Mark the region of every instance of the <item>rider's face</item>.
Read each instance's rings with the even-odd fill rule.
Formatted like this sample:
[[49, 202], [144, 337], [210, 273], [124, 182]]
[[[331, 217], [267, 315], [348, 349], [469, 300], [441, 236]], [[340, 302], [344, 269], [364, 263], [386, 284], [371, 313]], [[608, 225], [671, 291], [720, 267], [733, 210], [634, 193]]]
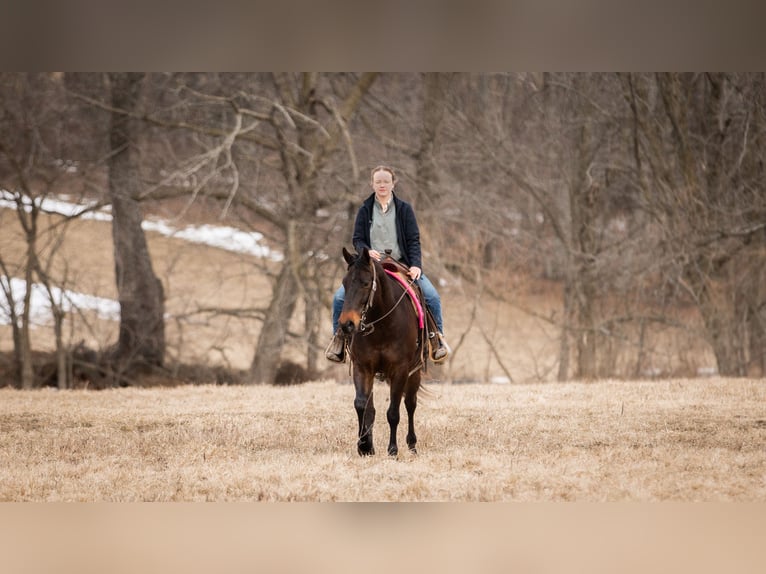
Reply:
[[389, 172], [384, 170], [380, 170], [373, 173], [371, 184], [379, 202], [385, 204], [390, 200], [394, 184], [392, 174]]

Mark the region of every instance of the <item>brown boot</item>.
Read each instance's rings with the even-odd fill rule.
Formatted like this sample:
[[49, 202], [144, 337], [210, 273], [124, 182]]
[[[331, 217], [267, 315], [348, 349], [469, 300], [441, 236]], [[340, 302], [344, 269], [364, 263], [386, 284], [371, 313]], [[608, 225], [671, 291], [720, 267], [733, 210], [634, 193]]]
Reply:
[[450, 348], [442, 334], [437, 332], [432, 334], [431, 339], [431, 352], [432, 350], [431, 358], [434, 363], [438, 364], [444, 362], [451, 352]]
[[333, 336], [325, 352], [326, 359], [333, 362], [341, 363], [345, 363], [345, 354], [346, 338], [338, 331]]

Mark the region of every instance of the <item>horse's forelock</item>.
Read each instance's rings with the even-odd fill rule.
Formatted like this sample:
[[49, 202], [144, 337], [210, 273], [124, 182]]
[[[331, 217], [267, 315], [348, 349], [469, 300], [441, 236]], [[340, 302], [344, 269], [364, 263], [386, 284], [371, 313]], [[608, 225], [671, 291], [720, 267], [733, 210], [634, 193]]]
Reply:
[[357, 270], [361, 271], [374, 272], [371, 267], [375, 266], [376, 262], [371, 256], [365, 257], [359, 255], [354, 262], [354, 264]]
[[369, 269], [369, 264], [375, 265], [375, 262], [369, 255], [365, 258], [363, 253], [349, 254], [350, 258], [350, 263], [347, 257], [347, 271], [349, 271], [353, 268], [359, 271], [364, 271]]

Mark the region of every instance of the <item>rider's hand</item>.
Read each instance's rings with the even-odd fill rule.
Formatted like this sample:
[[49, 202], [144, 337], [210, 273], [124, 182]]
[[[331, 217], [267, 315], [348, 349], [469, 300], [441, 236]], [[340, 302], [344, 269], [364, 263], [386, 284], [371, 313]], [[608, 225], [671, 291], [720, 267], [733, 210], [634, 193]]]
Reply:
[[409, 276], [414, 280], [415, 280], [419, 279], [422, 273], [421, 269], [419, 267], [413, 266], [409, 268]]
[[376, 250], [374, 250], [370, 249], [369, 252], [370, 256], [377, 261], [380, 261], [381, 259], [381, 253]]

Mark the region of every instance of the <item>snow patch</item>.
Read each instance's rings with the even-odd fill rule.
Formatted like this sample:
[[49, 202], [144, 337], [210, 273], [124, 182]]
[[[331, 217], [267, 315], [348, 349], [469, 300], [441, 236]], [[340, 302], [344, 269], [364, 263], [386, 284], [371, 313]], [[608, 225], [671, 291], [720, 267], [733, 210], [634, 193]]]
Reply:
[[[143, 221], [142, 227], [145, 231], [225, 250], [278, 261], [283, 259], [283, 254], [262, 244], [263, 234], [256, 232], [247, 232], [228, 226], [205, 225], [177, 227], [166, 220], [151, 218]], [[120, 314], [119, 302], [114, 300], [54, 287], [52, 291], [53, 300], [67, 313], [75, 309], [96, 311], [99, 317], [108, 320], [119, 320]], [[42, 212], [90, 220], [109, 222], [112, 218], [110, 206], [97, 208], [97, 202], [79, 203], [70, 201], [67, 196], [49, 197], [37, 201]], [[51, 302], [45, 287], [34, 283], [31, 288], [30, 318], [33, 325], [49, 324], [52, 320]], [[3, 289], [13, 291], [13, 304], [17, 316], [22, 316], [26, 284], [24, 279], [0, 277]], [[17, 201], [14, 194], [0, 188], [0, 208], [17, 209]], [[10, 308], [5, 296], [0, 295], [0, 324], [7, 325], [11, 322]], [[32, 209], [32, 199], [24, 196], [20, 199], [27, 213]]]
[[[283, 254], [262, 244], [263, 233], [243, 231], [230, 226], [200, 225], [191, 225], [176, 227], [166, 220], [153, 218], [142, 221], [142, 227], [145, 231], [158, 233], [164, 236], [182, 239], [197, 244], [202, 244], [225, 250], [278, 261], [283, 259]], [[67, 200], [66, 195], [59, 198], [45, 197], [39, 204], [40, 209], [47, 213], [58, 214], [68, 217], [78, 217], [89, 220], [112, 221], [111, 207], [107, 206], [96, 209], [96, 203], [74, 203]], [[16, 209], [16, 201], [10, 192], [0, 189], [0, 208]], [[32, 207], [32, 200], [27, 197], [21, 197], [25, 210], [29, 212]]]
[[[53, 300], [66, 312], [70, 312], [75, 309], [96, 311], [99, 318], [110, 320], [118, 320], [120, 316], [120, 307], [118, 302], [114, 300], [53, 287], [51, 293]], [[43, 285], [36, 284], [32, 285], [30, 296], [30, 320], [33, 325], [48, 325], [52, 320], [52, 311], [51, 302], [47, 292]], [[13, 293], [13, 303], [16, 315], [20, 317], [24, 309], [24, 300], [26, 293], [26, 283], [23, 279], [0, 276], [0, 282], [4, 291], [9, 291]], [[11, 324], [11, 311], [8, 302], [5, 297], [0, 297], [0, 324], [5, 325]]]

